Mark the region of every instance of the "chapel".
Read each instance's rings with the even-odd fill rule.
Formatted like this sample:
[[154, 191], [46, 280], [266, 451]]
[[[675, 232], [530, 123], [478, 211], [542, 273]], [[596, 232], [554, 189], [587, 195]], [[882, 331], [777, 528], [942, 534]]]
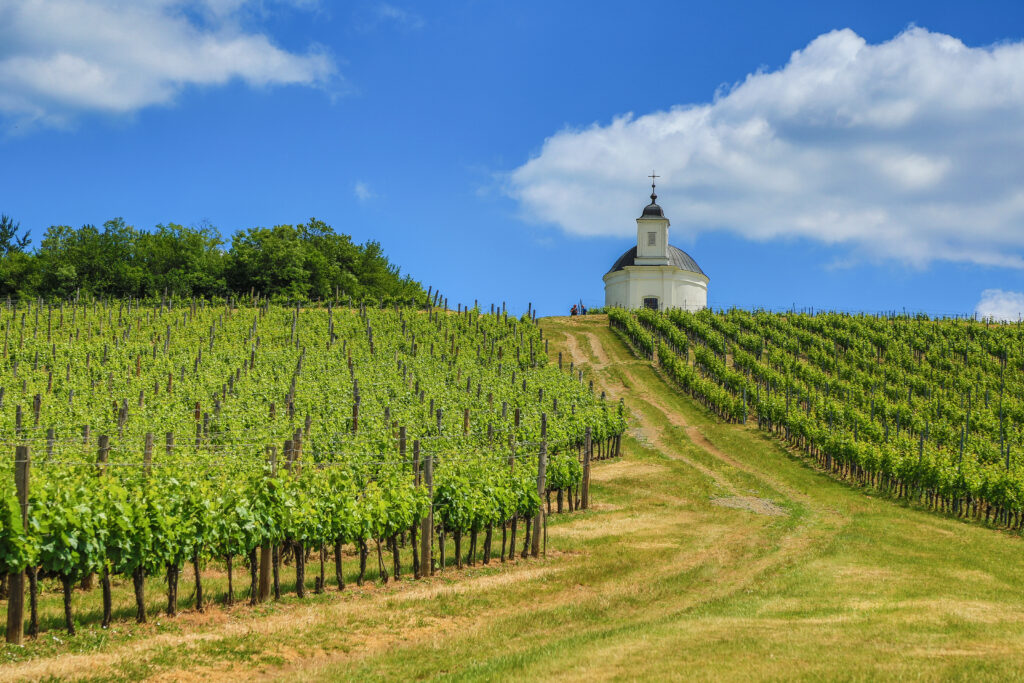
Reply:
[[637, 243], [621, 256], [603, 278], [605, 285], [605, 306], [635, 309], [643, 307], [659, 310], [676, 308], [694, 311], [706, 308], [708, 277], [689, 254], [669, 244], [669, 221], [658, 203], [653, 181], [651, 201], [643, 210], [641, 215], [637, 220]]

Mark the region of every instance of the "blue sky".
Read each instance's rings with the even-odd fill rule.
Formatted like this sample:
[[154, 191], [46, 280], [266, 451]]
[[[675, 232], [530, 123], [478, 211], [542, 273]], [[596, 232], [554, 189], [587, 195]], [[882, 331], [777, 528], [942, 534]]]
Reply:
[[403, 271], [449, 295], [449, 302], [507, 302], [516, 311], [532, 302], [542, 314], [563, 313], [577, 298], [594, 307], [603, 302], [602, 274], [634, 240], [634, 220], [647, 200], [650, 167], [661, 173], [660, 201], [672, 223], [671, 241], [692, 254], [711, 278], [708, 301], [715, 306], [801, 307], [998, 314], [1015, 318], [1024, 301], [1024, 175], [1020, 119], [1024, 110], [1024, 7], [1018, 2], [699, 3], [487, 2], [410, 3], [213, 0], [0, 2], [0, 208], [38, 236], [51, 224], [98, 224], [117, 215], [144, 229], [160, 223], [213, 224], [226, 236], [239, 229], [319, 218], [359, 240], [377, 239]]

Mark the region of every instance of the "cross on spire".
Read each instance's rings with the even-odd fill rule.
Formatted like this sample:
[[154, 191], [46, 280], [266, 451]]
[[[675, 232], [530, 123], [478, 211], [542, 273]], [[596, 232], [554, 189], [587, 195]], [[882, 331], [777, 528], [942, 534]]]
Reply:
[[656, 203], [657, 197], [655, 190], [655, 180], [661, 176], [656, 175], [655, 171], [652, 168], [652, 174], [648, 177], [652, 179], [652, 192], [651, 196], [652, 204]]

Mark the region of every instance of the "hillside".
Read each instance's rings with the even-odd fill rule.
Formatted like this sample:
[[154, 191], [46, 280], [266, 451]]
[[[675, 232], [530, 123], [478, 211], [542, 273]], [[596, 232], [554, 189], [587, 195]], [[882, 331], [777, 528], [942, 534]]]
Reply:
[[744, 423], [754, 418], [758, 427], [781, 438], [837, 476], [924, 504], [935, 510], [1019, 530], [1024, 522], [1024, 463], [1020, 457], [1024, 449], [1024, 404], [1020, 399], [1024, 386], [1024, 332], [1019, 324], [992, 324], [986, 321], [866, 315], [749, 312], [735, 309], [725, 312], [611, 312], [611, 322], [643, 356], [657, 355], [656, 364], [677, 388], [693, 396], [725, 420]]
[[406, 581], [284, 601], [256, 609], [216, 607], [204, 615], [189, 614], [145, 626], [121, 625], [112, 634], [81, 633], [70, 646], [52, 642], [29, 659], [0, 668], [4, 678], [58, 676], [97, 678], [179, 677], [242, 678], [372, 678], [402, 680], [440, 675], [455, 679], [685, 677], [704, 679], [794, 678], [1011, 678], [1024, 658], [1024, 580], [1017, 569], [1022, 546], [1019, 537], [873, 496], [830, 478], [752, 424], [727, 423], [665, 383], [647, 361], [635, 358], [600, 317], [540, 320], [552, 348], [582, 367], [611, 398], [624, 398], [633, 429], [623, 441], [623, 459], [594, 464], [591, 510], [551, 517], [547, 559], [494, 564], [415, 583]]

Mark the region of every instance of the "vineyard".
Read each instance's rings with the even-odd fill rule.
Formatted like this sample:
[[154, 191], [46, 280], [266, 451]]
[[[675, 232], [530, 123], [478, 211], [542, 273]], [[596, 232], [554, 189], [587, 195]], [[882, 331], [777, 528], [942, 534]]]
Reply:
[[0, 563], [8, 609], [8, 641], [21, 642], [23, 598], [28, 593], [27, 631], [38, 634], [36, 603], [40, 578], [57, 578], [63, 587], [65, 628], [74, 633], [73, 589], [78, 585], [103, 591], [103, 626], [111, 623], [111, 580], [116, 577], [132, 580], [139, 622], [146, 621], [146, 580], [155, 576], [166, 591], [166, 612], [176, 614], [179, 576], [192, 574], [196, 609], [203, 610], [202, 566], [215, 561], [227, 567], [229, 605], [235, 598], [233, 573], [240, 562], [248, 574], [247, 598], [252, 604], [280, 596], [282, 567], [293, 567], [297, 595], [305, 595], [307, 561], [316, 562], [313, 590], [324, 592], [331, 563], [338, 590], [344, 588], [343, 546], [358, 556], [360, 584], [370, 565], [384, 582], [406, 570], [418, 578], [454, 565], [542, 553], [553, 493], [559, 510], [587, 507], [590, 459], [616, 455], [625, 425], [621, 404], [606, 402], [577, 367], [548, 358], [546, 339], [529, 314], [517, 319], [502, 309], [377, 309], [336, 305], [283, 306], [252, 298], [241, 301], [168, 300], [145, 305], [129, 300], [19, 304], [0, 309], [4, 341], [0, 402], [0, 432], [9, 454], [0, 470]]
[[743, 310], [657, 313], [645, 310], [632, 313], [617, 310], [609, 313], [610, 324], [642, 357], [654, 358], [667, 379], [728, 422], [756, 421], [759, 428], [780, 437], [837, 476], [924, 504], [935, 510], [1020, 530], [1024, 521], [1024, 331], [1018, 324], [997, 324], [962, 319], [930, 320], [925, 317], [749, 312]]

